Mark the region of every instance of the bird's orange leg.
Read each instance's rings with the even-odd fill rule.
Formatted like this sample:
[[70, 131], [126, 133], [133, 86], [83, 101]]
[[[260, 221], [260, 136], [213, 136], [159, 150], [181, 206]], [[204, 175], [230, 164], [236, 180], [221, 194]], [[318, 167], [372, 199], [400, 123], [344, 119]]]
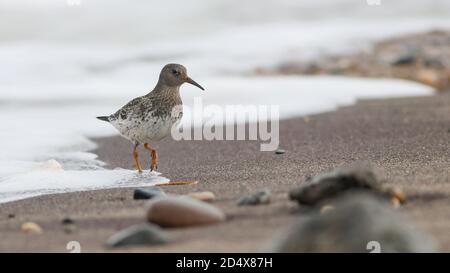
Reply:
[[156, 170], [158, 166], [157, 164], [158, 158], [156, 150], [151, 148], [149, 144], [147, 143], [145, 143], [144, 146], [144, 148], [150, 151], [151, 156], [152, 160], [151, 161], [151, 165], [150, 169], [151, 171]]
[[139, 160], [138, 149], [137, 151], [138, 144], [137, 144], [134, 146], [133, 155], [136, 167], [139, 173], [142, 173], [142, 168]]

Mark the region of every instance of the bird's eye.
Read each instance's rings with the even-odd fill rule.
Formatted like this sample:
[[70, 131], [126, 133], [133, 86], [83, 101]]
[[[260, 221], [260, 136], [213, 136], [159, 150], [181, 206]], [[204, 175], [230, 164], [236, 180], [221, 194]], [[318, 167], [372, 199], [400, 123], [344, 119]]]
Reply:
[[176, 70], [172, 70], [172, 72], [174, 75], [178, 75], [180, 73]]

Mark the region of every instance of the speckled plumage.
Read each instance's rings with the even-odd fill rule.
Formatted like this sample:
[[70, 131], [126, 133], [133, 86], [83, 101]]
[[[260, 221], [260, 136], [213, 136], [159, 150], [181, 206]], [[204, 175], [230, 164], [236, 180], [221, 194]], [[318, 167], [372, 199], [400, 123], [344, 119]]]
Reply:
[[140, 165], [136, 148], [139, 144], [143, 143], [146, 148], [152, 152], [152, 171], [156, 162], [156, 151], [148, 146], [148, 143], [160, 140], [169, 135], [173, 126], [180, 122], [182, 115], [182, 102], [180, 94], [180, 86], [186, 82], [194, 85], [204, 90], [199, 84], [187, 76], [186, 68], [178, 64], [167, 64], [161, 71], [158, 82], [154, 89], [146, 95], [135, 98], [129, 102], [113, 114], [109, 116], [105, 116], [97, 117], [98, 119], [110, 122], [120, 133], [120, 134], [134, 143], [134, 156], [138, 170], [142, 171]]
[[[182, 111], [174, 111], [172, 109], [180, 109], [176, 107], [181, 106], [182, 102], [179, 91], [179, 87], [168, 87], [161, 89], [155, 89], [148, 94], [134, 99], [129, 102], [115, 113], [109, 116], [109, 121], [122, 135], [136, 144], [142, 143], [146, 143], [160, 140], [169, 135], [173, 125], [178, 123], [182, 117]], [[175, 114], [172, 115], [172, 110]]]

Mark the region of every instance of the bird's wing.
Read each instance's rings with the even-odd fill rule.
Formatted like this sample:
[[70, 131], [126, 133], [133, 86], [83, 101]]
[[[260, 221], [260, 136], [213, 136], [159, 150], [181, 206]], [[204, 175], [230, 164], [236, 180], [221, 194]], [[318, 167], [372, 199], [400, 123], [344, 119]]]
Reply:
[[146, 115], [152, 108], [152, 104], [151, 101], [147, 100], [143, 97], [137, 97], [129, 102], [112, 115], [111, 114], [111, 119], [120, 121], [121, 120], [126, 120], [131, 118], [142, 117]]

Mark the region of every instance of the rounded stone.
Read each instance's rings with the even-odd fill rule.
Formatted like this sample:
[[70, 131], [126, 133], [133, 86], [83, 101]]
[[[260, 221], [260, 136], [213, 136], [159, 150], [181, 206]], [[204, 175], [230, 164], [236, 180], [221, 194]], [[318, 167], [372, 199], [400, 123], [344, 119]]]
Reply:
[[164, 244], [169, 242], [168, 236], [158, 226], [150, 224], [141, 224], [126, 228], [113, 235], [107, 240], [106, 245], [110, 247], [136, 246], [143, 245], [157, 245]]
[[148, 221], [164, 227], [180, 227], [212, 224], [220, 222], [225, 220], [225, 214], [217, 208], [204, 202], [187, 197], [167, 197], [165, 198], [158, 198], [151, 200], [148, 204], [147, 217]]
[[64, 225], [68, 225], [76, 223], [74, 221], [74, 220], [68, 217], [67, 217], [63, 219], [62, 219], [61, 223]]
[[187, 194], [187, 196], [201, 201], [210, 202], [215, 200], [215, 194], [211, 192], [207, 191], [203, 192], [195, 192]]
[[238, 200], [238, 205], [241, 206], [256, 205], [265, 204], [269, 204], [271, 199], [271, 194], [270, 190], [266, 189], [263, 189], [243, 197], [242, 198]]
[[31, 234], [41, 234], [43, 233], [43, 229], [37, 224], [33, 222], [26, 222], [21, 225], [21, 229], [24, 233]]
[[336, 208], [333, 206], [329, 205], [326, 205], [322, 206], [320, 210], [320, 214], [325, 214], [329, 212], [334, 210]]
[[135, 200], [144, 199], [151, 199], [157, 197], [162, 197], [166, 195], [164, 191], [162, 189], [155, 187], [151, 187], [147, 188], [139, 188], [135, 189], [133, 196], [133, 197]]

